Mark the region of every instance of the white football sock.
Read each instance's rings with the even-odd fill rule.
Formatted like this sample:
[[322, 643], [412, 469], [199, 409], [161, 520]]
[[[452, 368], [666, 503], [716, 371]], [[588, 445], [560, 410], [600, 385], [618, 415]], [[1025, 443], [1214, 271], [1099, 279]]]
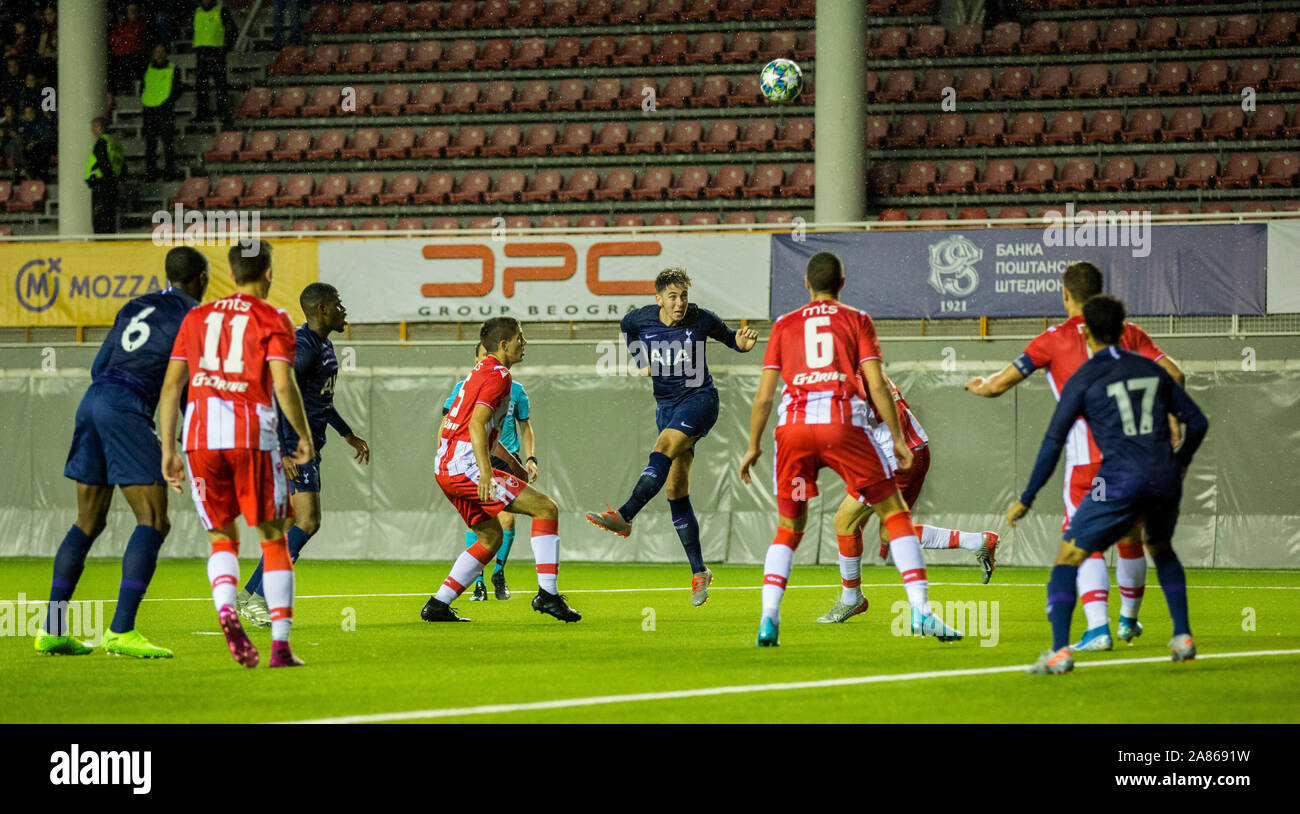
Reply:
[[215, 607], [219, 612], [226, 604], [234, 608], [239, 580], [239, 564], [236, 555], [229, 551], [220, 550], [212, 553], [208, 559], [207, 571]]
[[271, 633], [273, 641], [288, 641], [291, 626], [294, 600], [294, 572], [290, 570], [263, 570], [263, 590], [271, 617]]
[[779, 625], [780, 621], [780, 607], [791, 570], [795, 550], [784, 544], [775, 542], [770, 545], [765, 558], [762, 592], [762, 616], [771, 619], [773, 623]]
[[927, 613], [928, 597], [928, 581], [919, 539], [914, 534], [892, 538], [890, 543], [892, 556], [896, 567], [902, 577], [909, 604], [923, 614]]
[[1136, 558], [1125, 558], [1120, 551], [1116, 564], [1116, 581], [1120, 588], [1121, 596], [1121, 615], [1130, 618], [1137, 618], [1143, 601], [1148, 568], [1145, 552]]
[[552, 520], [549, 525], [542, 521], [535, 519], [533, 523], [532, 535], [530, 541], [535, 560], [539, 589], [549, 594], [558, 594], [558, 559], [559, 537], [554, 529], [556, 521]]
[[1108, 625], [1108, 608], [1109, 576], [1104, 558], [1090, 556], [1078, 567], [1076, 582], [1079, 600], [1085, 615], [1087, 630]]
[[917, 527], [921, 547], [927, 549], [938, 549], [961, 548], [973, 552], [978, 550], [983, 543], [983, 534], [976, 532], [968, 532], [925, 525], [921, 525]]
[[447, 578], [434, 595], [439, 601], [449, 604], [457, 598], [482, 572], [485, 563], [493, 557], [482, 545], [480, 541], [461, 553], [456, 560]]
[[839, 554], [838, 559], [842, 583], [841, 602], [850, 605], [854, 605], [860, 602], [862, 598], [861, 584], [861, 556], [849, 557]]

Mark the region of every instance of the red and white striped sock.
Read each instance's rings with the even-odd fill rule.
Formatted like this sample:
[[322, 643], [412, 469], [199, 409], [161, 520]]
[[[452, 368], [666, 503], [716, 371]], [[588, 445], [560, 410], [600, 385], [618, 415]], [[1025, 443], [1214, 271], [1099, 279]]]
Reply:
[[794, 553], [805, 532], [779, 527], [765, 558], [762, 592], [762, 617], [771, 619], [773, 623], [779, 625], [780, 621], [780, 606], [791, 570]]
[[890, 538], [890, 548], [895, 565], [901, 576], [910, 607], [923, 613], [927, 613], [928, 597], [928, 582], [924, 560], [919, 539], [916, 534], [909, 512], [905, 510], [892, 514], [883, 521]]
[[213, 600], [217, 611], [228, 605], [234, 608], [239, 580], [238, 541], [215, 541], [211, 543], [212, 551], [207, 563], [207, 573], [211, 588]]
[[455, 600], [482, 572], [484, 565], [492, 559], [492, 554], [482, 545], [481, 541], [476, 541], [473, 545], [461, 553], [455, 561], [449, 574], [434, 596], [440, 601], [449, 604]]
[[1079, 601], [1084, 613], [1088, 630], [1108, 625], [1108, 608], [1109, 576], [1105, 561], [1099, 553], [1088, 557], [1078, 568], [1076, 582]]
[[836, 535], [839, 552], [838, 559], [842, 585], [841, 602], [847, 605], [855, 605], [862, 600], [861, 583], [861, 558], [863, 550], [863, 542], [860, 529], [852, 535]]
[[943, 549], [960, 548], [974, 552], [980, 549], [983, 542], [983, 534], [976, 532], [968, 532], [925, 525], [916, 526], [916, 533], [920, 540], [921, 547], [925, 549]]
[[1117, 545], [1116, 580], [1121, 592], [1121, 615], [1130, 618], [1137, 618], [1143, 601], [1148, 567], [1142, 542], [1126, 543], [1122, 542]]
[[559, 546], [558, 527], [558, 519], [533, 518], [531, 526], [530, 542], [534, 556], [540, 590], [550, 594], [558, 594], [558, 550]]
[[277, 540], [261, 542], [263, 556], [263, 592], [266, 599], [271, 619], [271, 634], [273, 642], [288, 642], [291, 627], [294, 601], [294, 578], [293, 565], [288, 550], [287, 539], [283, 536]]

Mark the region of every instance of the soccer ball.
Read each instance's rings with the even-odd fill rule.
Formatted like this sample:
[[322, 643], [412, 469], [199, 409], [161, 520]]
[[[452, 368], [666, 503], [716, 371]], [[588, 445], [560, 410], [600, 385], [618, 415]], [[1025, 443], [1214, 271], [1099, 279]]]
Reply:
[[802, 71], [794, 61], [782, 58], [771, 60], [762, 70], [760, 76], [761, 91], [770, 102], [781, 104], [790, 103], [800, 95], [803, 82]]

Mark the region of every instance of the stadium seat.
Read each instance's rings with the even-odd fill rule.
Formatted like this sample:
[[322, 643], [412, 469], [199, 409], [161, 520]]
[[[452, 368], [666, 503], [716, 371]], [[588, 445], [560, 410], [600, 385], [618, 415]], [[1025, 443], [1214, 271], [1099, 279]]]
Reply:
[[645, 22], [650, 23], [663, 23], [678, 22], [683, 19], [684, 0], [656, 0], [652, 7], [645, 15]]
[[1260, 31], [1255, 38], [1255, 44], [1259, 46], [1270, 46], [1296, 42], [1297, 30], [1297, 13], [1293, 11], [1276, 11], [1270, 13], [1266, 18]]
[[471, 157], [477, 155], [486, 142], [486, 129], [479, 125], [465, 125], [460, 128], [451, 144], [446, 147], [444, 155], [449, 158]]
[[866, 118], [865, 135], [867, 149], [877, 149], [882, 147], [890, 129], [887, 116], [868, 115]]
[[869, 195], [876, 197], [882, 197], [890, 194], [893, 184], [898, 180], [899, 172], [898, 165], [894, 162], [885, 161], [871, 163], [868, 169], [867, 185]]
[[477, 56], [476, 40], [466, 39], [458, 39], [444, 45], [437, 61], [437, 69], [444, 72], [453, 71], [467, 71], [471, 69], [473, 61]]
[[510, 13], [509, 3], [505, 0], [486, 0], [481, 7], [474, 10], [470, 20], [470, 27], [475, 29], [490, 28], [499, 28], [503, 26]]
[[724, 222], [728, 225], [735, 225], [756, 224], [757, 220], [753, 213], [741, 211], [731, 211], [726, 214]]
[[385, 2], [372, 20], [372, 30], [378, 32], [396, 31], [403, 28], [409, 13], [408, 2]]
[[200, 207], [203, 197], [207, 195], [210, 188], [210, 179], [206, 177], [189, 177], [182, 182], [176, 194], [170, 198], [169, 202], [173, 207], [178, 203], [188, 208], [196, 209]]
[[971, 67], [964, 70], [961, 74], [956, 89], [958, 98], [965, 101], [982, 100], [990, 97], [992, 93], [993, 82], [991, 69], [986, 67]]
[[694, 95], [694, 84], [689, 76], [675, 76], [667, 79], [657, 98], [657, 106], [661, 108], [683, 108], [689, 106]]
[[1225, 188], [1249, 188], [1255, 181], [1260, 171], [1260, 159], [1255, 153], [1235, 153], [1225, 157], [1221, 173], [1218, 179], [1218, 186]]
[[1108, 21], [1104, 32], [1098, 42], [1098, 49], [1102, 51], [1128, 51], [1132, 50], [1134, 42], [1138, 35], [1138, 25], [1136, 20], [1127, 18], [1113, 18]]
[[770, 210], [762, 214], [761, 223], [774, 225], [791, 223], [794, 218], [793, 212], [782, 210]]
[[262, 232], [281, 232], [285, 231], [284, 222], [277, 220], [261, 220], [259, 217], [259, 225]]
[[[1032, 79], [1032, 71], [1026, 66], [1005, 67], [999, 75], [996, 84], [991, 88], [990, 92], [993, 98], [1002, 99], [1021, 99], [1029, 94], [1029, 86]], [[1064, 68], [1067, 82], [1068, 82], [1068, 68]], [[1064, 66], [1054, 66], [1060, 69]]]
[[416, 87], [412, 100], [405, 105], [405, 113], [409, 115], [426, 115], [441, 112], [442, 104], [445, 99], [445, 89], [443, 85], [438, 83], [425, 83]]
[[949, 162], [939, 180], [935, 185], [935, 192], [942, 194], [958, 194], [973, 191], [977, 173], [976, 166], [973, 160], [962, 159]]
[[1170, 93], [1182, 93], [1190, 79], [1190, 68], [1187, 63], [1180, 61], [1171, 61], [1158, 64], [1154, 74], [1146, 85], [1146, 92], [1155, 94]]
[[919, 221], [945, 221], [950, 219], [948, 209], [940, 207], [932, 207], [928, 208], [923, 208], [917, 211], [917, 215], [915, 219]]
[[1300, 167], [1300, 154], [1294, 153], [1279, 153], [1269, 158], [1258, 178], [1259, 186], [1275, 186], [1286, 187], [1295, 186], [1297, 182], [1297, 172]]
[[673, 123], [672, 129], [662, 148], [665, 153], [690, 153], [696, 151], [702, 135], [702, 126], [699, 121], [689, 120], [678, 120]]
[[1018, 22], [1010, 21], [995, 24], [987, 33], [982, 44], [982, 53], [988, 55], [1011, 55], [1020, 52], [1020, 42], [1022, 38], [1022, 28]]
[[[281, 115], [287, 116], [322, 117], [330, 114], [333, 110], [336, 103], [340, 101], [340, 90], [337, 86], [325, 85], [319, 85], [312, 90], [310, 100], [304, 98], [297, 106], [296, 112], [286, 112]], [[272, 117], [277, 115], [275, 106], [271, 112]], [[279, 102], [277, 98], [277, 107]]]
[[207, 163], [232, 161], [242, 146], [243, 142], [243, 134], [237, 131], [222, 131], [215, 139], [211, 149], [203, 153], [203, 161]]
[[1016, 192], [1045, 192], [1051, 190], [1054, 185], [1055, 168], [1051, 160], [1045, 159], [1036, 159], [1032, 158], [1026, 160], [1018, 176], [1011, 184], [1012, 190]]
[[912, 30], [908, 45], [905, 50], [908, 57], [913, 58], [930, 58], [939, 56], [947, 37], [947, 29], [941, 25], [919, 25]]
[[1234, 213], [1230, 204], [1225, 202], [1208, 202], [1201, 205], [1200, 214], [1220, 214], [1229, 215]]
[[515, 155], [521, 142], [521, 130], [518, 124], [502, 124], [495, 128], [487, 143], [481, 147], [480, 154], [486, 157], [498, 157]]
[[1136, 171], [1135, 161], [1132, 156], [1112, 156], [1107, 158], [1095, 183], [1095, 187], [1102, 190], [1120, 191], [1131, 188]]
[[685, 62], [689, 44], [685, 34], [677, 33], [671, 33], [660, 37], [648, 56], [646, 62], [651, 65], [673, 65]]
[[931, 68], [925, 72], [920, 81], [913, 92], [913, 98], [917, 101], [938, 101], [944, 98], [947, 88], [955, 88], [956, 84], [955, 74], [952, 69], [944, 68]]
[[606, 216], [598, 214], [585, 214], [578, 215], [575, 224], [575, 228], [604, 228], [606, 225]]
[[383, 191], [384, 183], [382, 175], [378, 173], [364, 173], [353, 179], [349, 190], [341, 196], [342, 204], [348, 206], [369, 206], [374, 204], [378, 195]]
[[315, 47], [308, 58], [301, 65], [300, 72], [304, 74], [325, 74], [332, 73], [342, 57], [341, 47], [336, 44], [323, 44]]
[[546, 40], [541, 37], [527, 37], [515, 41], [513, 51], [505, 63], [509, 68], [540, 68], [546, 55]]
[[1054, 189], [1061, 191], [1085, 191], [1093, 188], [1096, 171], [1095, 163], [1092, 158], [1075, 157], [1065, 158], [1054, 182]]
[[[288, 87], [280, 90], [266, 112], [271, 117], [290, 117], [297, 116], [300, 109], [306, 100], [306, 90], [301, 87]], [[255, 93], [258, 89], [253, 89], [250, 94]], [[248, 103], [247, 96], [244, 104]]]
[[512, 203], [518, 200], [525, 186], [527, 178], [521, 170], [502, 170], [489, 190], [484, 193], [484, 200], [488, 203]]
[[296, 174], [288, 176], [280, 191], [273, 199], [274, 206], [278, 208], [288, 207], [305, 206], [307, 197], [311, 194], [314, 187], [314, 182], [312, 176], [307, 174]]
[[766, 150], [771, 147], [776, 136], [776, 124], [774, 120], [763, 118], [752, 118], [747, 121], [743, 134], [739, 135], [733, 143], [732, 148], [735, 152], [758, 151]]
[[378, 98], [370, 107], [370, 113], [374, 115], [400, 115], [410, 100], [411, 93], [408, 85], [404, 84], [387, 85], [380, 94]]
[[520, 200], [524, 202], [549, 202], [554, 200], [556, 192], [560, 189], [563, 180], [561, 174], [556, 170], [542, 170], [529, 178], [520, 195]]
[[588, 68], [605, 66], [609, 65], [616, 48], [616, 42], [614, 37], [610, 35], [599, 35], [589, 39], [582, 53], [578, 56], [576, 64], [581, 68]]
[[613, 0], [585, 0], [578, 13], [573, 16], [573, 24], [579, 26], [592, 26], [605, 25], [610, 22], [609, 17], [613, 10]]
[[323, 231], [330, 231], [345, 232], [354, 231], [353, 222], [349, 219], [333, 219], [326, 221]]
[[1193, 141], [1200, 140], [1200, 130], [1204, 120], [1203, 111], [1198, 107], [1188, 107], [1170, 111], [1168, 118], [1161, 130], [1165, 141], [1174, 141], [1178, 140]]
[[877, 218], [878, 221], [887, 222], [902, 221], [906, 221], [910, 220], [909, 216], [906, 210], [902, 209], [885, 209], [880, 212]]
[[[328, 73], [332, 70], [341, 73], [355, 73], [366, 72], [375, 58], [375, 48], [373, 43], [363, 41], [350, 43], [341, 58], [337, 61], [337, 65], [328, 65], [324, 70], [314, 71], [321, 73]], [[332, 46], [318, 46], [317, 51], [324, 51]]]
[[[741, 187], [740, 193], [743, 198], [759, 198], [778, 197], [785, 174], [778, 164], [757, 164], [745, 181], [743, 168], [740, 172]], [[706, 192], [707, 197], [715, 197], [715, 190], [731, 188], [731, 177], [723, 178], [723, 170], [728, 168], [720, 168]], [[732, 197], [724, 194], [716, 193], [722, 197]]]
[[886, 145], [891, 148], [906, 148], [919, 147], [924, 145], [928, 129], [928, 121], [925, 114], [902, 114], [886, 139]]
[[1164, 16], [1148, 17], [1141, 33], [1136, 39], [1134, 44], [1137, 50], [1147, 51], [1168, 50], [1178, 32], [1178, 23], [1176, 17]]
[[273, 94], [269, 88], [261, 87], [253, 87], [245, 94], [232, 114], [237, 118], [260, 118], [267, 114], [269, 108], [272, 103]]
[[753, 30], [741, 30], [734, 33], [720, 54], [722, 63], [739, 63], [753, 61], [761, 45], [760, 32]]
[[[645, 169], [637, 179], [634, 185], [629, 191], [629, 197], [634, 200], [654, 200], [663, 198], [669, 194], [669, 188], [673, 181], [671, 168], [660, 166], [650, 166]], [[687, 176], [696, 168], [688, 167], [683, 169], [682, 175]], [[707, 172], [703, 179], [707, 182]], [[689, 197], [698, 197], [698, 189], [697, 194]]]
[[578, 155], [586, 152], [592, 141], [592, 125], [584, 122], [569, 122], [558, 142], [553, 145], [552, 152], [556, 155]]
[[1158, 108], [1141, 108], [1133, 111], [1121, 136], [1121, 141], [1126, 143], [1139, 142], [1153, 142], [1159, 140], [1162, 121], [1162, 111]]
[[625, 168], [613, 168], [608, 171], [595, 188], [591, 190], [591, 199], [600, 201], [611, 200], [621, 200], [627, 197], [636, 179], [634, 170]]
[[346, 144], [347, 132], [341, 129], [331, 129], [320, 132], [316, 137], [314, 143], [306, 152], [306, 158], [310, 160], [330, 160], [338, 158], [341, 151]]
[[536, 227], [550, 229], [565, 229], [570, 228], [569, 217], [565, 215], [553, 215], [544, 215], [535, 222]]
[[988, 211], [981, 207], [965, 207], [959, 209], [956, 216], [956, 220], [984, 220], [990, 217]]
[[727, 76], [714, 74], [706, 76], [702, 79], [690, 103], [694, 107], [720, 107], [724, 105], [724, 101], [730, 89], [730, 84]]
[[[710, 199], [721, 198], [737, 198], [745, 184], [745, 169], [738, 165], [724, 165], [717, 168], [712, 179], [708, 180], [706, 175], [705, 179], [707, 183], [701, 191], [694, 188], [697, 172], [686, 178], [685, 183], [692, 193], [685, 197], [691, 197], [702, 196]], [[778, 168], [778, 183], [780, 173]]]
[[1107, 89], [1108, 95], [1119, 96], [1144, 95], [1149, 91], [1146, 86], [1149, 76], [1148, 67], [1143, 63], [1124, 63], [1117, 67]]
[[[377, 202], [381, 205], [405, 205], [411, 203], [413, 196], [420, 190], [420, 179], [414, 172], [398, 172], [385, 185], [383, 189], [377, 196]], [[403, 228], [400, 224], [398, 228]]]
[[442, 57], [443, 45], [441, 40], [424, 40], [415, 43], [411, 49], [409, 56], [403, 63], [403, 70], [410, 72], [428, 72], [433, 70]]
[[734, 143], [738, 137], [738, 127], [736, 121], [729, 119], [716, 119], [710, 122], [707, 132], [701, 138], [697, 148], [703, 152], [730, 152]]
[[306, 31], [313, 34], [332, 33], [338, 28], [342, 18], [342, 5], [318, 5], [313, 10], [306, 23]]
[[517, 154], [523, 156], [543, 156], [549, 154], [555, 142], [557, 132], [553, 124], [536, 124], [524, 136], [523, 140], [517, 150]]
[[782, 197], [813, 197], [815, 182], [815, 172], [813, 163], [797, 164], [785, 177], [779, 191]]
[[490, 179], [488, 173], [483, 171], [471, 171], [465, 173], [448, 196], [448, 202], [453, 203], [477, 203], [482, 202], [483, 196], [490, 188]]
[[1100, 97], [1105, 92], [1105, 88], [1109, 82], [1109, 70], [1106, 65], [1097, 63], [1081, 65], [1068, 89], [1069, 96], [1077, 98], [1094, 97]]
[[1034, 83], [1027, 89], [1028, 97], [1037, 99], [1063, 98], [1070, 83], [1070, 70], [1068, 66], [1062, 65], [1045, 65], [1039, 73]]
[[1294, 110], [1284, 129], [1285, 133], [1288, 138], [1295, 138], [1300, 137], [1300, 104]]
[[398, 159], [410, 156], [412, 150], [415, 145], [415, 139], [414, 130], [409, 127], [398, 127], [389, 132], [382, 145], [375, 150], [375, 157], [382, 159]]
[[1061, 35], [1059, 22], [1055, 20], [1040, 20], [1035, 22], [1028, 28], [1024, 30], [1022, 40], [1019, 46], [1019, 52], [1023, 54], [1043, 54], [1052, 53], [1058, 50], [1061, 39]]
[[767, 60], [778, 58], [788, 58], [793, 59], [798, 46], [798, 38], [796, 32], [785, 30], [771, 31], [764, 42], [759, 55], [762, 59]]
[[1241, 59], [1226, 84], [1226, 89], [1230, 92], [1239, 94], [1243, 88], [1250, 87], [1259, 90], [1269, 87], [1269, 76], [1271, 71], [1269, 60], [1264, 58]]
[[958, 24], [947, 36], [943, 52], [947, 56], [968, 56], [975, 55], [981, 50], [984, 36], [983, 26], [979, 24]]
[[[702, 166], [684, 166], [676, 180], [667, 191], [668, 197], [674, 200], [702, 198], [708, 181], [708, 170]], [[646, 170], [647, 174], [651, 170]]]
[[639, 77], [631, 80], [623, 94], [617, 101], [617, 107], [624, 109], [636, 109], [641, 108], [647, 99], [654, 99], [655, 108], [658, 108], [658, 80], [652, 77]]
[[268, 68], [268, 75], [289, 75], [301, 73], [301, 69], [306, 57], [306, 47], [301, 45], [291, 45], [285, 47], [278, 53]]
[[342, 159], [368, 159], [373, 157], [375, 150], [379, 147], [381, 139], [378, 128], [361, 128], [354, 132], [346, 145], [340, 152]]
[[1270, 90], [1300, 90], [1300, 57], [1288, 57], [1284, 56], [1279, 61], [1277, 70], [1272, 77], [1269, 84]]
[[1197, 48], [1207, 48], [1211, 47], [1218, 28], [1217, 18], [1212, 16], [1200, 16], [1187, 19], [1184, 25], [1182, 34], [1175, 39], [1178, 49]]
[[1277, 211], [1271, 203], [1260, 201], [1248, 201], [1242, 205], [1241, 212], [1246, 213], [1269, 213]]
[[612, 224], [613, 227], [624, 228], [645, 227], [644, 218], [638, 214], [622, 213], [614, 216]]
[[441, 107], [441, 113], [448, 114], [462, 114], [471, 112], [479, 98], [480, 90], [479, 84], [475, 82], [460, 82], [452, 86]]
[[1095, 20], [1087, 19], [1078, 19], [1070, 22], [1064, 33], [1061, 43], [1061, 50], [1065, 52], [1089, 52], [1098, 50], [1099, 26]]
[[995, 216], [996, 219], [1004, 219], [1027, 218], [1029, 217], [1027, 208], [1018, 206], [1002, 207]]
[[927, 144], [931, 146], [956, 146], [961, 143], [965, 134], [966, 120], [963, 115], [955, 113], [940, 114], [932, 121], [927, 138]]
[[1168, 188], [1172, 186], [1174, 176], [1177, 166], [1175, 160], [1168, 156], [1151, 156], [1146, 159], [1139, 173], [1133, 180], [1133, 186], [1138, 189]]
[[1083, 116], [1081, 112], [1067, 110], [1057, 114], [1048, 125], [1043, 134], [1043, 143], [1048, 144], [1072, 144], [1080, 141], [1083, 123]]
[[698, 226], [717, 225], [719, 222], [718, 214], [710, 212], [694, 212], [688, 215], [684, 223], [688, 226]]
[[1187, 84], [1187, 91], [1192, 94], [1203, 93], [1217, 93], [1222, 91], [1229, 77], [1227, 62], [1223, 60], [1206, 60], [1198, 66], [1193, 76]]
[[406, 42], [394, 41], [383, 42], [375, 59], [370, 62], [367, 68], [371, 73], [397, 72], [402, 70], [408, 59], [408, 50]]
[[903, 56], [909, 37], [907, 28], [899, 26], [886, 26], [879, 29], [869, 45], [868, 54], [871, 59], [884, 59], [897, 58]]
[[328, 174], [321, 178], [312, 194], [307, 197], [307, 203], [311, 206], [335, 206], [339, 204], [341, 197], [348, 192], [348, 176], [341, 174]]
[[905, 194], [924, 195], [932, 192], [933, 186], [937, 180], [938, 172], [936, 164], [930, 161], [913, 161], [905, 165], [899, 180], [894, 186], [894, 194], [907, 195]]
[[440, 25], [441, 29], [462, 30], [471, 28], [476, 16], [476, 3], [471, 0], [451, 0], [444, 12]]
[[649, 121], [641, 123], [624, 146], [624, 151], [629, 154], [652, 154], [660, 151], [666, 134], [666, 128], [664, 123], [660, 121]]
[[422, 133], [417, 144], [411, 150], [411, 158], [435, 158], [444, 156], [446, 149], [450, 143], [450, 132], [447, 127], [437, 126], [426, 127]]
[[[244, 179], [239, 176], [227, 176], [219, 179], [209, 195], [204, 196], [202, 204], [205, 209], [227, 209], [234, 208], [238, 199], [242, 195], [244, 188]], [[9, 211], [14, 211], [11, 203]], [[20, 196], [22, 188], [18, 189]]]
[[912, 95], [916, 86], [914, 71], [904, 69], [889, 71], [875, 96], [875, 101], [881, 103], [898, 102], [907, 101]]
[[238, 150], [238, 157], [241, 162], [259, 162], [269, 160], [272, 152], [277, 146], [278, 132], [269, 130], [255, 132], [242, 149]]
[[319, 231], [318, 221], [306, 219], [292, 221], [290, 228], [291, 231], [300, 232], [312, 232]]
[[[413, 203], [417, 205], [438, 204], [443, 204], [447, 202], [447, 198], [454, 187], [453, 178], [450, 172], [433, 172], [422, 182], [419, 191], [412, 196]], [[442, 228], [435, 225], [434, 228]]]
[[1241, 133], [1245, 120], [1245, 116], [1239, 105], [1216, 108], [1211, 115], [1209, 122], [1201, 129], [1201, 136], [1205, 139], [1221, 139], [1236, 138]]
[[588, 148], [588, 153], [594, 155], [605, 155], [622, 153], [629, 136], [627, 123], [614, 121], [605, 123]]
[[583, 110], [609, 110], [614, 108], [622, 92], [621, 82], [618, 78], [605, 76], [596, 79], [587, 89], [587, 94], [579, 101], [579, 108]]
[[517, 112], [534, 112], [542, 110], [546, 105], [551, 92], [549, 83], [544, 80], [530, 80], [524, 82], [516, 87], [516, 95], [510, 106], [511, 110]]
[[1038, 112], [1022, 112], [1016, 114], [1012, 121], [1011, 125], [1003, 136], [1003, 142], [1007, 144], [1022, 145], [1031, 145], [1039, 143], [1042, 139], [1045, 122], [1043, 115]]
[[964, 140], [966, 146], [991, 146], [1001, 143], [1005, 130], [1005, 121], [1002, 113], [979, 113], [974, 115], [974, 119]]
[[1191, 207], [1186, 204], [1176, 203], [1170, 203], [1159, 206], [1158, 214], [1164, 215], [1185, 214], [1191, 214]]
[[353, 2], [347, 9], [338, 25], [337, 30], [343, 33], [358, 33], [368, 30], [371, 20], [374, 16], [375, 12], [374, 4], [369, 2]]
[[726, 96], [725, 101], [728, 106], [747, 106], [764, 104], [759, 76], [755, 74], [744, 74], [737, 76]]
[[575, 171], [565, 179], [561, 187], [556, 193], [556, 201], [581, 201], [590, 199], [600, 180], [597, 171], [589, 169], [580, 169]]

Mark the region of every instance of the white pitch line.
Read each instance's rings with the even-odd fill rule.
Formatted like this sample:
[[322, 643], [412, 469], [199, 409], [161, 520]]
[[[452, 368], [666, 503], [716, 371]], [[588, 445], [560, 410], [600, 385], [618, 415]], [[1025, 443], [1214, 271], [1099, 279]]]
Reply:
[[[338, 598], [394, 598], [429, 596], [431, 591], [410, 593], [369, 593], [347, 594], [305, 595], [296, 596], [295, 600]], [[669, 592], [676, 591], [689, 591], [688, 587], [658, 587], [654, 588], [584, 589], [564, 590], [565, 594]], [[1190, 585], [1189, 590], [1300, 590], [1300, 586], [1246, 586]], [[161, 598], [144, 598], [142, 602], [211, 602], [211, 597]], [[930, 582], [929, 587], [985, 587], [984, 583], [944, 582]], [[742, 586], [712, 586], [709, 591], [760, 590], [762, 585], [746, 585]], [[785, 590], [800, 589], [841, 589], [841, 584], [822, 584], [818, 585], [791, 585]], [[1045, 585], [1036, 583], [997, 583], [994, 587], [1012, 587], [1044, 589]], [[862, 584], [860, 588], [885, 588], [902, 587], [900, 582]], [[118, 602], [116, 598], [111, 599], [69, 600], [73, 602], [97, 602], [112, 604]], [[27, 605], [45, 604], [47, 600], [30, 598], [25, 601]], [[0, 599], [0, 604], [18, 604], [17, 599]], [[1159, 591], [1159, 584], [1146, 586]]]
[[[585, 697], [535, 702], [435, 709], [289, 721], [279, 723], [325, 724], [374, 723], [533, 711], [726, 695], [850, 686], [969, 676], [978, 676], [1023, 671], [1027, 665], [1009, 665], [996, 667], [874, 675], [822, 680], [713, 687], [683, 690]], [[1300, 649], [1198, 654], [1197, 660], [1258, 657], [1280, 655], [1300, 655]], [[1080, 662], [1075, 667], [1099, 667], [1168, 662], [1168, 656]]]
[[[307, 595], [296, 596], [295, 600], [339, 598], [395, 598], [429, 596], [431, 591], [410, 593], [374, 593]], [[688, 587], [658, 587], [652, 588], [582, 589], [564, 590], [565, 594], [615, 593], [634, 593], [688, 591]], [[1300, 590], [1300, 586], [1248, 586], [1188, 585], [1191, 590]], [[142, 602], [211, 602], [211, 596], [199, 597], [163, 598], [144, 598]], [[986, 587], [983, 583], [945, 582], [930, 582], [929, 587]], [[709, 591], [760, 590], [762, 585], [746, 585], [742, 586], [712, 586]], [[820, 584], [816, 585], [791, 585], [786, 589], [841, 589], [841, 584]], [[1044, 589], [1045, 585], [1037, 583], [997, 583], [994, 587], [1010, 587]], [[862, 584], [860, 588], [892, 588], [902, 586], [897, 581], [886, 583]], [[112, 604], [117, 602], [116, 598], [111, 599], [69, 600], [73, 602], [97, 602]], [[24, 604], [45, 604], [47, 600], [28, 598]], [[18, 604], [17, 599], [0, 599], [0, 604]], [[1146, 586], [1159, 591], [1160, 586], [1156, 584]]]

